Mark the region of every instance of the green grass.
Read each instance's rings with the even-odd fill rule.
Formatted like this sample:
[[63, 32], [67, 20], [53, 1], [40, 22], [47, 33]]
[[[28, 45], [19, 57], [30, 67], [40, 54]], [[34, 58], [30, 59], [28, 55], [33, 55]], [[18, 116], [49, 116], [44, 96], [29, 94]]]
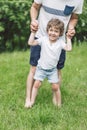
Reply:
[[50, 84], [49, 84], [46, 79], [42, 84], [42, 86], [39, 90], [38, 97], [37, 97], [35, 105], [30, 109], [25, 109], [24, 106], [25, 99], [26, 81], [29, 70], [30, 65], [29, 67], [28, 61], [29, 57], [29, 51], [23, 52], [18, 52], [8, 53], [8, 52], [0, 54], [0, 130], [87, 130], [87, 47], [86, 43], [83, 44], [78, 46], [74, 46], [72, 52], [68, 53], [67, 52], [67, 57], [64, 69], [62, 71], [62, 77], [63, 77], [61, 89], [62, 95], [62, 107], [59, 109], [52, 104], [52, 93]]

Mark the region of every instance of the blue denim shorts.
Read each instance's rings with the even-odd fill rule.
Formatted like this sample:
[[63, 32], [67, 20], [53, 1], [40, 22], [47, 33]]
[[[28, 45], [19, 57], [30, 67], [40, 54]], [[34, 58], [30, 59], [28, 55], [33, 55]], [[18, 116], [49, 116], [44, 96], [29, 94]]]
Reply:
[[43, 81], [46, 77], [50, 83], [58, 83], [59, 79], [58, 78], [57, 68], [47, 69], [43, 69], [39, 66], [37, 66], [36, 71], [34, 77], [35, 80]]

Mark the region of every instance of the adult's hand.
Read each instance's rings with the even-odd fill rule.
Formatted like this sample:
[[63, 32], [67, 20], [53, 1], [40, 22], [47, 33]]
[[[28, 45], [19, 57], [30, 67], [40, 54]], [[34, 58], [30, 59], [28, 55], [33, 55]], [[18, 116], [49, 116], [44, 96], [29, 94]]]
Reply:
[[38, 29], [38, 21], [36, 20], [32, 20], [34, 21], [31, 21], [30, 27], [32, 32], [36, 32]]
[[66, 35], [71, 38], [75, 35], [76, 31], [75, 33], [75, 28], [71, 28], [70, 30], [69, 28]]

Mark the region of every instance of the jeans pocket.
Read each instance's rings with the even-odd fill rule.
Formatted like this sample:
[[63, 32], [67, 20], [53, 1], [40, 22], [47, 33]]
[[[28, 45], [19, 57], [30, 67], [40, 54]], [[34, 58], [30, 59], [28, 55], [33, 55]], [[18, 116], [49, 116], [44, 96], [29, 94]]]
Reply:
[[74, 8], [74, 6], [70, 6], [66, 5], [64, 11], [65, 16], [66, 15], [70, 15], [72, 12]]

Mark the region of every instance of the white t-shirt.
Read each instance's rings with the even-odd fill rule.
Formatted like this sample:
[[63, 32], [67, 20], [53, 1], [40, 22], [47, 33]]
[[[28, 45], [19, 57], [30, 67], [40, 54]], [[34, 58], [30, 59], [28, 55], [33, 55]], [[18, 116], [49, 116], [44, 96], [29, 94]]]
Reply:
[[37, 38], [38, 43], [41, 47], [40, 58], [38, 61], [38, 66], [42, 67], [44, 69], [51, 69], [56, 67], [59, 60], [60, 55], [61, 51], [65, 46], [66, 45], [64, 41], [60, 38], [54, 43], [50, 43], [50, 42], [47, 36], [44, 36], [42, 37], [38, 39]]
[[57, 18], [64, 22], [65, 27], [65, 31], [66, 33], [66, 29], [72, 13], [74, 13], [78, 14], [82, 13], [83, 0], [35, 0], [33, 1], [39, 4], [42, 4], [39, 14], [38, 18], [39, 24], [39, 28], [36, 34], [36, 37], [38, 37], [42, 36], [46, 34], [46, 27], [49, 20], [53, 18]]

